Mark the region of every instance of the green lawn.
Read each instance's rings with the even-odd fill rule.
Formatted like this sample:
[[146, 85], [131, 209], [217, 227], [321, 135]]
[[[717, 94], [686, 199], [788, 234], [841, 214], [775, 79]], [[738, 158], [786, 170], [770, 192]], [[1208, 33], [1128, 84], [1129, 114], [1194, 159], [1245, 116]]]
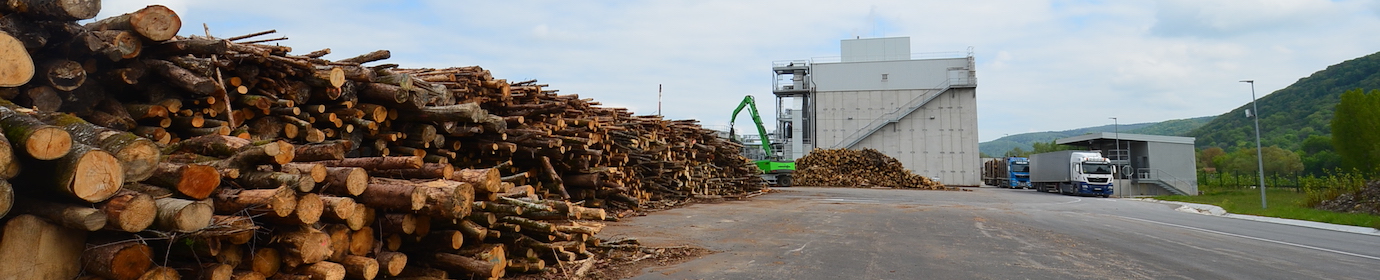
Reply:
[[1230, 213], [1294, 219], [1348, 225], [1380, 228], [1380, 216], [1348, 213], [1341, 213], [1315, 209], [1302, 206], [1302, 202], [1306, 199], [1306, 194], [1287, 190], [1268, 189], [1266, 195], [1268, 209], [1260, 209], [1260, 194], [1258, 190], [1232, 190], [1216, 192], [1197, 196], [1160, 196], [1154, 198], [1162, 200], [1188, 202], [1215, 205], [1223, 208]]

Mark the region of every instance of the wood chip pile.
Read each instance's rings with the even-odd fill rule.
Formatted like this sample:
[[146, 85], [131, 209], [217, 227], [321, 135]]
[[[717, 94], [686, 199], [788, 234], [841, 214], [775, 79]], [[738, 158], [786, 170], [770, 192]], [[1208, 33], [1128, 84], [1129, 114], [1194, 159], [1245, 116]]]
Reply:
[[415, 70], [376, 62], [390, 57], [388, 50], [328, 61], [329, 48], [296, 55], [290, 47], [266, 43], [284, 38], [251, 41], [272, 31], [227, 38], [177, 36], [182, 21], [173, 10], [157, 5], [83, 25], [75, 22], [96, 16], [101, 1], [10, 0], [0, 5], [0, 160], [1, 274], [14, 279], [478, 279], [546, 270], [547, 264], [589, 258], [602, 223], [643, 207], [665, 207], [697, 197], [742, 195], [765, 188], [753, 164], [738, 154], [740, 147], [691, 121], [674, 121], [655, 116], [636, 116], [625, 109], [600, 107], [598, 102], [572, 94], [560, 95], [533, 80], [510, 83], [477, 66]]
[[905, 188], [940, 190], [948, 189], [941, 183], [913, 173], [905, 168], [899, 161], [873, 149], [854, 150], [846, 149], [815, 149], [805, 156], [796, 160], [797, 170], [793, 176], [796, 185], [807, 186], [870, 187]]

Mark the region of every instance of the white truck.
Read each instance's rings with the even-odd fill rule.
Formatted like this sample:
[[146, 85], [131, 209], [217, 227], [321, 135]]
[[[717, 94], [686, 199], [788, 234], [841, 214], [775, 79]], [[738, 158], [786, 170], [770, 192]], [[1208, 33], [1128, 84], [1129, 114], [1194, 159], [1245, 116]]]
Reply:
[[1030, 181], [1037, 191], [1048, 192], [1057, 191], [1062, 194], [1069, 195], [1110, 197], [1113, 193], [1113, 187], [1112, 178], [1116, 171], [1110, 160], [1093, 151], [1058, 151], [1046, 153], [1036, 154], [1029, 156]]

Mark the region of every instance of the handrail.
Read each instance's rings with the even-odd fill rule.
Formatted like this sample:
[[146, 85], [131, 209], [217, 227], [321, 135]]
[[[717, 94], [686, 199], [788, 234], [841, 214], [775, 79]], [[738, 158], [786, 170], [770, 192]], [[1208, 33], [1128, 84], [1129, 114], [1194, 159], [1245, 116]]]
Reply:
[[[913, 112], [923, 105], [926, 104], [952, 88], [952, 77], [935, 86], [940, 89], [930, 94], [922, 94], [917, 96], [903, 106], [899, 107], [893, 111], [882, 115], [853, 133], [847, 136], [841, 141], [835, 144], [832, 148], [851, 148], [859, 142], [874, 133], [886, 124], [896, 122]], [[965, 83], [961, 85], [967, 85], [970, 83]], [[899, 114], [903, 109], [905, 112]]]
[[[1159, 169], [1149, 168], [1137, 168], [1137, 180], [1141, 179], [1158, 181], [1166, 183], [1170, 187], [1174, 189], [1170, 192], [1175, 192], [1181, 195], [1186, 195], [1187, 193], [1179, 186], [1187, 185], [1188, 181], [1179, 178], [1169, 173]], [[1166, 177], [1170, 179], [1170, 180], [1163, 179]], [[1150, 171], [1154, 171], [1153, 175]]]

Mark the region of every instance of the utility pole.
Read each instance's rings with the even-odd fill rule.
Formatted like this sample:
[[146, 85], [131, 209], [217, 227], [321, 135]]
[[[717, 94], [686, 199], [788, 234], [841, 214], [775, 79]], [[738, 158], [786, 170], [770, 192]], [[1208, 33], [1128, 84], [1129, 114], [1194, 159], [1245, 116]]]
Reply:
[[1263, 172], [1263, 160], [1260, 139], [1259, 111], [1256, 102], [1256, 97], [1254, 89], [1254, 80], [1243, 80], [1239, 82], [1249, 83], [1251, 86], [1252, 100], [1252, 108], [1251, 112], [1254, 117], [1255, 131], [1255, 140], [1257, 148], [1257, 154], [1259, 185], [1262, 209], [1267, 208], [1266, 201], [1266, 197], [1265, 184]]
[[[1116, 158], [1118, 160], [1122, 160], [1126, 159], [1121, 156], [1119, 140], [1119, 122], [1117, 117], [1110, 117], [1110, 119], [1114, 120], [1115, 142], [1115, 147], [1112, 151], [1117, 155]], [[1125, 197], [1125, 188], [1124, 184], [1116, 183], [1122, 186], [1122, 190], [1117, 194], [1121, 197]], [[1113, 178], [1121, 179], [1121, 174], [1124, 174], [1124, 170], [1121, 170], [1121, 172], [1116, 172], [1120, 174], [1114, 174]]]

